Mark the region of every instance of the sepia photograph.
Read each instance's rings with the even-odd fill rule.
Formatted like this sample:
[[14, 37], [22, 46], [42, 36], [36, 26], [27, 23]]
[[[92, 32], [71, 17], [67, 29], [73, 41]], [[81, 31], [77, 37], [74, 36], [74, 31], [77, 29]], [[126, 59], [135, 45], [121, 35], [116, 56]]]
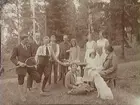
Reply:
[[74, 104], [81, 105], [140, 105], [140, 0], [0, 0], [0, 29], [1, 47], [0, 60], [1, 58], [0, 67], [0, 105], [55, 105], [59, 104], [70, 105]]

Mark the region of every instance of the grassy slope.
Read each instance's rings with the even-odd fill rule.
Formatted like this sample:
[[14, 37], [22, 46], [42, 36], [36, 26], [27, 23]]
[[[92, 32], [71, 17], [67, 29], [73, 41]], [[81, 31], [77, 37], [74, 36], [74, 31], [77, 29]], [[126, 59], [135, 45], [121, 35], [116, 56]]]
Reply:
[[[38, 94], [38, 92], [34, 92], [30, 95], [28, 96], [28, 100], [26, 104], [25, 102], [25, 105], [32, 104], [40, 104], [38, 103], [45, 104], [85, 104], [104, 105], [140, 105], [140, 103], [138, 104], [135, 103], [135, 100], [139, 100], [137, 99], [140, 98], [140, 91], [139, 93], [140, 87], [140, 53], [139, 55], [140, 50], [139, 48], [135, 49], [126, 49], [126, 60], [120, 60], [120, 63], [118, 71], [118, 76], [123, 77], [127, 77], [132, 75], [136, 75], [134, 78], [130, 79], [126, 78], [128, 79], [118, 80], [117, 82], [117, 86], [113, 91], [115, 99], [112, 101], [104, 101], [100, 99], [97, 98], [97, 93], [95, 92], [88, 95], [82, 96], [71, 96], [66, 94], [66, 89], [63, 87], [61, 82], [56, 86], [52, 84], [52, 85], [47, 87], [47, 88], [50, 92], [46, 93], [51, 95], [47, 97], [40, 97]], [[3, 102], [4, 103], [0, 105], [8, 105], [8, 103], [10, 103], [9, 105], [15, 105], [15, 101], [17, 103], [19, 103], [18, 97], [17, 86], [16, 84], [10, 83], [9, 84], [1, 85], [0, 86], [1, 90], [2, 89], [1, 94], [3, 97], [1, 102]], [[9, 72], [5, 74], [4, 78], [10, 77], [9, 78], [14, 76], [14, 70], [13, 72]], [[114, 48], [117, 49], [115, 53], [120, 54], [120, 48], [116, 48], [118, 47]]]

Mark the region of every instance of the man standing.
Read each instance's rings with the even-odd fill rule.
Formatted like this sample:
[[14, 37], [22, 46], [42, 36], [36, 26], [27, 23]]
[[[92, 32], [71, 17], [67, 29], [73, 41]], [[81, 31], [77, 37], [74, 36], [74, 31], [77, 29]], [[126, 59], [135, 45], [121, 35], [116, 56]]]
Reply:
[[[58, 64], [51, 56], [50, 63], [50, 68], [51, 70], [49, 80], [49, 84], [51, 84], [51, 78], [52, 68], [54, 71], [54, 83], [57, 84], [57, 74]], [[59, 55], [60, 50], [59, 47], [59, 46], [56, 42], [56, 38], [54, 34], [53, 36], [52, 34], [51, 39], [50, 45], [54, 53], [54, 55], [57, 59]]]
[[[68, 41], [68, 37], [69, 36], [65, 35], [63, 37], [63, 41], [64, 42], [60, 43], [60, 53], [59, 58], [61, 62], [62, 60], [62, 63], [65, 59], [69, 59], [69, 52], [66, 51], [70, 49], [70, 43]], [[63, 84], [65, 84], [65, 80], [66, 70], [68, 68], [64, 67], [66, 66], [60, 65], [60, 70], [59, 68], [60, 72], [60, 80], [63, 79]]]
[[48, 81], [50, 73], [50, 69], [49, 65], [50, 67], [49, 61], [51, 54], [50, 48], [51, 48], [49, 44], [49, 38], [50, 37], [46, 36], [43, 38], [43, 42], [44, 44], [40, 46], [37, 50], [36, 55], [35, 57], [38, 65], [37, 66], [37, 71], [40, 75], [40, 82], [41, 84], [41, 80], [43, 73], [45, 77], [44, 76], [42, 87], [40, 83], [40, 94], [43, 94], [44, 93], [44, 89], [46, 84]]
[[24, 95], [23, 90], [24, 78], [26, 75], [27, 72], [31, 77], [32, 78], [38, 83], [39, 82], [40, 76], [36, 70], [34, 69], [36, 68], [31, 68], [33, 69], [26, 67], [25, 61], [29, 58], [32, 57], [31, 47], [29, 46], [28, 45], [29, 41], [28, 43], [28, 36], [21, 36], [21, 43], [14, 48], [10, 59], [16, 66], [18, 66], [20, 67], [17, 67], [16, 71], [18, 76], [18, 86], [21, 100], [24, 101], [26, 101], [26, 99]]
[[[41, 34], [37, 33], [35, 34], [35, 38], [31, 37], [28, 37], [28, 38], [30, 42], [31, 49], [32, 53], [32, 56], [35, 57], [38, 47], [41, 45], [41, 40], [40, 35]], [[27, 91], [30, 91], [32, 87], [33, 83], [33, 80], [30, 75], [28, 75], [27, 82]]]

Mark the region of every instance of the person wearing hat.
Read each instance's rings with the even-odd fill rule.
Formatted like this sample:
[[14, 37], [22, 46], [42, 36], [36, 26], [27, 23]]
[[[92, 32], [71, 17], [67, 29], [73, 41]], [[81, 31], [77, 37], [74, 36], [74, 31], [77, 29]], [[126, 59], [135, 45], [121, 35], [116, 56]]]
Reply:
[[[51, 84], [51, 78], [52, 68], [54, 72], [54, 83], [57, 84], [57, 77], [58, 75], [57, 74], [58, 70], [57, 72], [58, 67], [58, 63], [51, 57], [50, 62], [50, 71], [51, 69], [49, 80], [49, 84]], [[50, 40], [50, 45], [54, 53], [54, 55], [57, 59], [58, 58], [60, 50], [59, 48], [59, 44], [56, 43], [56, 36], [54, 35], [52, 35], [50, 39], [51, 41]]]
[[[14, 48], [10, 59], [16, 66], [20, 66], [16, 68], [16, 72], [18, 76], [18, 87], [20, 95], [20, 97], [22, 101], [26, 101], [25, 95], [23, 90], [24, 86], [23, 87], [24, 82], [24, 78], [25, 78], [27, 72], [38, 84], [40, 77], [40, 76], [36, 70], [30, 70], [32, 69], [27, 67], [26, 66], [25, 62], [28, 58], [32, 57], [31, 47], [29, 46], [28, 45], [29, 41], [28, 40], [28, 36], [21, 36], [20, 40], [21, 40], [20, 44], [15, 47]], [[34, 69], [36, 68], [31, 68], [33, 69]], [[28, 86], [28, 81], [27, 84]]]

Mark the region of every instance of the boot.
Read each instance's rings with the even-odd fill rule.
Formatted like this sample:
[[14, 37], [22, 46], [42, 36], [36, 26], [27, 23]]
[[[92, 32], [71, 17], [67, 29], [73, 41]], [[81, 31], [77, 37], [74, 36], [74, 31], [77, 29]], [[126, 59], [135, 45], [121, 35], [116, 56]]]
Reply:
[[26, 100], [25, 96], [24, 95], [24, 86], [23, 85], [19, 85], [18, 87], [20, 96], [21, 101], [25, 102]]
[[41, 83], [37, 83], [39, 94], [42, 95], [44, 94], [44, 90], [43, 92]]

